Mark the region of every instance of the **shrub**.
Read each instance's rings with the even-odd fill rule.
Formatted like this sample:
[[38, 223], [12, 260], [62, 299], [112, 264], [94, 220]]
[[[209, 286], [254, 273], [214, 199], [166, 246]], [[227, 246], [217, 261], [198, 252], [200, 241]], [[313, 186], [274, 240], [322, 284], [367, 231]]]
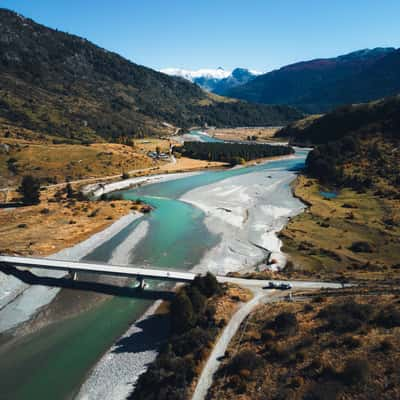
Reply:
[[361, 384], [366, 382], [369, 376], [370, 368], [368, 361], [364, 359], [349, 359], [346, 363], [344, 368], [340, 376], [343, 382], [348, 385]]
[[67, 198], [73, 198], [75, 194], [73, 189], [70, 183], [68, 182], [65, 189], [66, 194]]
[[98, 215], [98, 214], [100, 210], [101, 209], [96, 209], [92, 211], [88, 216], [88, 217], [92, 218]]
[[171, 303], [170, 310], [172, 326], [173, 331], [177, 333], [182, 333], [193, 327], [196, 321], [194, 312], [192, 304], [189, 298], [184, 291], [175, 296]]
[[378, 325], [388, 329], [400, 326], [400, 312], [392, 307], [390, 307], [380, 311], [374, 322]]
[[228, 370], [233, 374], [239, 374], [241, 370], [246, 370], [253, 371], [263, 366], [264, 363], [262, 357], [261, 357], [253, 351], [249, 350], [243, 350], [237, 354], [231, 361], [228, 366]]
[[201, 314], [203, 313], [206, 307], [206, 303], [207, 299], [206, 298], [203, 294], [201, 294], [197, 287], [192, 286], [188, 286], [185, 290], [192, 304], [193, 308], [193, 309], [196, 313]]
[[318, 383], [314, 384], [312, 388], [304, 395], [303, 400], [336, 400], [340, 391], [340, 385], [335, 382], [324, 382], [322, 383]]
[[373, 307], [368, 304], [360, 304], [353, 301], [348, 301], [341, 304], [333, 304], [326, 307], [318, 313], [318, 317], [323, 318], [327, 321], [326, 329], [331, 329], [337, 332], [341, 333], [354, 331], [360, 328], [364, 322], [367, 322], [373, 315]]
[[205, 276], [199, 276], [201, 275], [196, 276], [193, 282], [193, 286], [197, 288], [201, 293], [207, 297], [210, 297], [215, 294], [220, 290], [220, 286], [216, 278], [212, 273], [208, 272]]
[[343, 340], [343, 344], [347, 347], [351, 349], [353, 349], [357, 348], [361, 346], [361, 340], [353, 336], [349, 335], [350, 336], [345, 336]]
[[295, 314], [287, 312], [282, 312], [284, 313], [279, 314], [271, 324], [271, 327], [275, 329], [276, 332], [280, 334], [285, 336], [289, 336], [294, 334], [297, 332], [298, 326], [297, 318], [296, 318]]
[[315, 309], [314, 308], [311, 304], [307, 303], [308, 304], [305, 304], [304, 308], [304, 312], [311, 312]]
[[352, 243], [352, 244], [349, 248], [351, 251], [356, 252], [371, 253], [373, 252], [373, 248], [371, 244], [367, 242], [363, 241], [359, 241]]
[[[194, 327], [196, 328], [191, 329], [178, 337], [177, 339], [173, 341], [172, 346], [174, 353], [178, 356], [184, 356], [188, 354], [192, 354], [196, 350], [202, 350], [207, 347], [213, 339], [212, 333], [205, 329], [198, 327]], [[193, 354], [197, 358], [200, 354]]]
[[383, 353], [387, 353], [393, 350], [394, 348], [393, 342], [386, 338], [381, 343], [379, 349], [379, 351], [382, 351]]

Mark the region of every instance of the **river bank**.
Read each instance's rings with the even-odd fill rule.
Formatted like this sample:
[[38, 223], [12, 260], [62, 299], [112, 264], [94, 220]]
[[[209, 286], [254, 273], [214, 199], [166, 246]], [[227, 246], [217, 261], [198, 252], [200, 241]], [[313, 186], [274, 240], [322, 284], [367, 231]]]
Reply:
[[[18, 332], [7, 332], [27, 321], [41, 309], [54, 300], [59, 293], [61, 289], [35, 285], [31, 286], [24, 283], [13, 276], [0, 273], [0, 287], [3, 293], [0, 303], [0, 333], [7, 333], [13, 335], [18, 335]], [[91, 236], [84, 241], [53, 254], [47, 257], [56, 259], [77, 261], [83, 258], [96, 248], [104, 243], [112, 237], [120, 232], [134, 221], [142, 216], [138, 213], [131, 213], [122, 217], [107, 228]], [[45, 276], [55, 278], [60, 278], [65, 275], [65, 272], [50, 271], [44, 270], [36, 270], [35, 274], [39, 276]], [[20, 327], [25, 333], [33, 328]]]

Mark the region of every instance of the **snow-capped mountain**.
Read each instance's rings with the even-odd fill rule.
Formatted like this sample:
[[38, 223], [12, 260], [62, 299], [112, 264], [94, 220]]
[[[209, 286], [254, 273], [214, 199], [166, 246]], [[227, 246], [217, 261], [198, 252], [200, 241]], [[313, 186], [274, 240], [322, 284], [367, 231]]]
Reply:
[[167, 68], [160, 71], [171, 76], [179, 76], [197, 84], [208, 91], [223, 95], [228, 90], [239, 85], [247, 83], [261, 73], [243, 68], [237, 68], [232, 71], [227, 71], [220, 67], [216, 69], [208, 69], [190, 70], [174, 68]]
[[166, 74], [174, 76], [179, 76], [191, 81], [199, 78], [216, 79], [222, 79], [226, 78], [231, 75], [231, 71], [226, 71], [221, 67], [215, 69], [208, 69], [190, 70], [175, 68], [167, 68], [160, 71]]

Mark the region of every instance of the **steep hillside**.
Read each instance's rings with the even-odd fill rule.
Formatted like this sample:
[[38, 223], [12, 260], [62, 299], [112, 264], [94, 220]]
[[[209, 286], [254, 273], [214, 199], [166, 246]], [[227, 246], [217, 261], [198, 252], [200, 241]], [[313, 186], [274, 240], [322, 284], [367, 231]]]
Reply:
[[243, 125], [273, 125], [298, 118], [300, 113], [290, 108], [258, 106], [208, 95], [197, 86], [183, 79], [175, 78], [135, 64], [115, 54], [100, 48], [84, 39], [47, 28], [8, 10], [0, 9], [0, 117], [15, 125], [65, 138], [71, 141], [113, 139], [123, 136], [139, 136], [166, 132], [169, 124], [181, 127], [204, 124], [224, 126]]
[[373, 189], [386, 196], [400, 198], [400, 150], [400, 95], [374, 102], [343, 107], [336, 110], [301, 126], [300, 122], [280, 131], [278, 135], [291, 135], [291, 143], [304, 144], [317, 144], [316, 148], [309, 154], [306, 165], [308, 173], [326, 183], [349, 186], [359, 190]]
[[393, 48], [377, 48], [371, 50], [367, 49], [330, 59], [319, 59], [293, 64], [260, 76], [248, 83], [229, 90], [225, 94], [229, 96], [257, 103], [274, 104], [283, 104], [295, 106], [309, 113], [317, 113], [329, 111], [340, 105], [373, 100], [383, 97], [400, 93], [400, 51]]

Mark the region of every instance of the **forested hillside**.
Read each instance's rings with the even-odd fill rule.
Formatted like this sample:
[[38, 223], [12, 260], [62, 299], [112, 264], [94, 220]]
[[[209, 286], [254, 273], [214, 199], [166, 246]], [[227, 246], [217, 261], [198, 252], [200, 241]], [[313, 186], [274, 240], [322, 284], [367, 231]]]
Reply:
[[319, 118], [309, 120], [300, 127], [301, 123], [290, 126], [277, 134], [281, 136], [290, 134], [292, 143], [303, 144], [317, 144], [316, 148], [309, 154], [306, 165], [308, 173], [327, 183], [350, 186], [360, 190], [371, 188], [388, 196], [395, 197], [400, 196], [400, 95], [371, 103], [361, 104], [340, 108]]
[[277, 125], [301, 117], [300, 112], [285, 106], [269, 106], [253, 105], [207, 94], [197, 86], [183, 79], [172, 77], [133, 63], [116, 54], [98, 47], [85, 39], [45, 27], [5, 9], [0, 9], [0, 121], [76, 141], [105, 139], [112, 140], [122, 136], [138, 137], [166, 131], [166, 123], [179, 127], [208, 124], [221, 126], [248, 125]]

